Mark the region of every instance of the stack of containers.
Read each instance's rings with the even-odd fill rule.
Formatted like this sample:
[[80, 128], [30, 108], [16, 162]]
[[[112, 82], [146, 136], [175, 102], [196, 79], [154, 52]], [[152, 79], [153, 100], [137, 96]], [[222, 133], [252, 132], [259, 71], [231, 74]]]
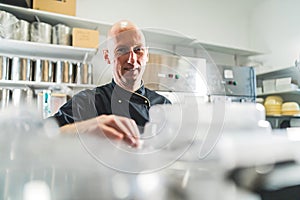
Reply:
[[281, 115], [281, 109], [283, 101], [283, 99], [279, 96], [268, 96], [265, 100], [264, 107], [265, 105], [266, 115], [268, 116]]
[[300, 114], [299, 105], [297, 102], [286, 102], [282, 104], [282, 115], [298, 115]]

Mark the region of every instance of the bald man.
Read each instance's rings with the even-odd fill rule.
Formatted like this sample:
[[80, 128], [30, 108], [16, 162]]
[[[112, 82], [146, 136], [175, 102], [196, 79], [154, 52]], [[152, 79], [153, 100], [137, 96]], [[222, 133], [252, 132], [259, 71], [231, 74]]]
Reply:
[[112, 139], [122, 140], [134, 147], [139, 146], [139, 136], [145, 125], [149, 120], [149, 111], [150, 107], [156, 104], [170, 104], [169, 100], [153, 91], [144, 87], [142, 78], [149, 55], [146, 46], [144, 35], [135, 24], [127, 20], [123, 20], [114, 24], [108, 33], [107, 40], [107, 49], [103, 50], [104, 59], [109, 64], [113, 65], [113, 77], [112, 82], [102, 86], [97, 87], [92, 90], [84, 90], [77, 94], [59, 109], [59, 111], [53, 116], [59, 124], [62, 133], [85, 133], [108, 137]]

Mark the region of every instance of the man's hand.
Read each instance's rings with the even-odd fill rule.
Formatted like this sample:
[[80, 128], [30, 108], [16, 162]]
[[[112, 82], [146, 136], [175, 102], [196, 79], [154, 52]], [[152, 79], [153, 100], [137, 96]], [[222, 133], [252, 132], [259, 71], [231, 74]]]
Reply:
[[77, 133], [75, 132], [81, 133], [92, 134], [101, 136], [105, 136], [111, 139], [123, 140], [130, 145], [134, 147], [139, 147], [139, 131], [137, 126], [134, 120], [124, 117], [113, 115], [100, 115], [100, 116], [87, 120], [66, 125], [60, 128], [61, 133]]

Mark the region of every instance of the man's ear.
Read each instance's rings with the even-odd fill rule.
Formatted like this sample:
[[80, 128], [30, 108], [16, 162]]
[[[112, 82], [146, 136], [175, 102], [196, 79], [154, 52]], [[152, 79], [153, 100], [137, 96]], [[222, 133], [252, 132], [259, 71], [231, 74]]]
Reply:
[[104, 59], [107, 63], [107, 64], [111, 64], [111, 61], [110, 61], [108, 49], [104, 49], [103, 51], [103, 55]]
[[149, 60], [149, 54], [148, 47], [146, 47], [146, 55], [147, 57], [146, 62], [150, 61]]

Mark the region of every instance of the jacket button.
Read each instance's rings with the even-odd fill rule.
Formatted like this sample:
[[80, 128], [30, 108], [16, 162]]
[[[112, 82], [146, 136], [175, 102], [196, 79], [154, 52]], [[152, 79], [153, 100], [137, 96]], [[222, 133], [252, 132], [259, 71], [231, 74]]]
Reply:
[[145, 101], [146, 105], [148, 102], [146, 99]]
[[122, 100], [118, 100], [118, 103], [122, 103]]

